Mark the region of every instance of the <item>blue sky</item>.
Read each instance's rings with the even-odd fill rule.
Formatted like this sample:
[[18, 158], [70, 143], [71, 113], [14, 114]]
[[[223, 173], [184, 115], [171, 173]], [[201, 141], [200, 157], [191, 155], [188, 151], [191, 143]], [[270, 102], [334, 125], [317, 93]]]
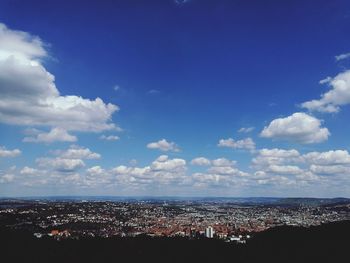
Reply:
[[255, 196], [350, 196], [350, 144], [349, 140], [350, 88], [350, 4], [346, 1], [202, 1], [198, 0], [178, 1], [44, 1], [4, 1], [0, 5], [0, 196], [84, 194], [89, 195], [118, 195]]

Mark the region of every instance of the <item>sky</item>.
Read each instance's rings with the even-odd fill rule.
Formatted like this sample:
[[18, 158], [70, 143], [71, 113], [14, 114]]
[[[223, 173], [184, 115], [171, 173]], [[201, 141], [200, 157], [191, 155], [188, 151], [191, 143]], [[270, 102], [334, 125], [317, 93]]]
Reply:
[[0, 4], [0, 196], [110, 195], [125, 196], [231, 196], [236, 197], [259, 196], [294, 197], [350, 197], [350, 2], [345, 0], [323, 1], [194, 0], [124, 1], [31, 1], [2, 0]]

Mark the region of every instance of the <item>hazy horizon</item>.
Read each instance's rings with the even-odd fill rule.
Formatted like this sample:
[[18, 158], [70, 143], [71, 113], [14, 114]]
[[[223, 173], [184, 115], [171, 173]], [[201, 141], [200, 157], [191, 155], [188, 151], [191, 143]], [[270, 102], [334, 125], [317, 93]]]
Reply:
[[103, 199], [114, 198], [118, 198], [122, 199], [125, 198], [146, 199], [144, 200], [151, 199], [175, 199], [177, 198], [186, 200], [187, 199], [221, 199], [219, 198], [226, 199], [350, 199], [350, 198], [340, 196], [330, 197], [325, 197], [303, 196], [199, 196], [201, 195], [195, 196], [178, 196], [156, 195], [124, 195], [126, 196], [118, 195], [41, 195], [37, 196], [33, 195], [33, 196], [27, 195], [29, 196], [0, 196], [0, 199], [4, 199], [9, 198], [19, 199], [24, 198], [22, 199], [53, 198], [94, 198], [99, 198]]

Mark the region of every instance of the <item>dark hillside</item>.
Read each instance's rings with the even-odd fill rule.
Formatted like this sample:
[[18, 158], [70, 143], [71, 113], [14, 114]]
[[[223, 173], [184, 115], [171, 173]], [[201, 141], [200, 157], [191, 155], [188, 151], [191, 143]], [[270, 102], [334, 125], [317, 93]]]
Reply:
[[349, 246], [348, 234], [350, 233], [350, 221], [346, 221], [308, 228], [286, 227], [278, 227], [255, 235], [247, 245], [237, 245], [217, 240], [195, 240], [139, 237], [135, 238], [122, 238], [69, 240], [56, 241], [52, 239], [35, 239], [30, 233], [18, 232], [2, 228], [0, 233], [1, 249], [1, 262], [104, 262], [299, 262], [346, 262]]

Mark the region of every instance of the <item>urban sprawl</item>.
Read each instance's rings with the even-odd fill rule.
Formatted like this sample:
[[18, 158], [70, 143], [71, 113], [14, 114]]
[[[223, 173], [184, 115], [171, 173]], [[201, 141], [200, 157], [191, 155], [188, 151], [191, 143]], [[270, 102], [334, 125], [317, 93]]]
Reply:
[[166, 237], [215, 238], [233, 242], [244, 243], [255, 233], [277, 226], [288, 225], [308, 227], [325, 223], [350, 219], [350, 202], [326, 205], [311, 205], [297, 204], [287, 205], [251, 204], [241, 204], [226, 202], [195, 202], [189, 201], [167, 202], [137, 201], [133, 202], [111, 201], [44, 201], [40, 200], [32, 201], [0, 201], [0, 225], [13, 229], [29, 231], [38, 238], [49, 237], [57, 239], [72, 238], [77, 239], [87, 237], [133, 237], [137, 236]]

